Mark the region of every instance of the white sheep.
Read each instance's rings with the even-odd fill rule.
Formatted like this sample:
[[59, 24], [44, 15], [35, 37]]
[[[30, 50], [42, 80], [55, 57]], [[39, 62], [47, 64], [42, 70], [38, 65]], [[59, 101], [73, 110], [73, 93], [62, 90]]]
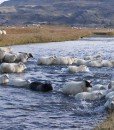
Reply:
[[85, 55], [84, 60], [94, 61], [95, 60], [102, 60], [102, 55], [101, 54], [97, 54], [93, 56], [86, 56]]
[[19, 87], [27, 88], [29, 86], [30, 82], [27, 80], [20, 78], [14, 78], [16, 79], [13, 78], [9, 80], [8, 85], [16, 87], [17, 87], [21, 88]]
[[98, 91], [100, 90], [96, 91], [90, 92], [82, 92], [75, 95], [75, 99], [78, 100], [96, 100], [100, 99], [104, 97], [106, 93], [106, 91], [102, 90]]
[[100, 90], [108, 90], [108, 85], [96, 84], [97, 85], [93, 85], [91, 91]]
[[22, 63], [28, 62], [26, 61], [30, 58], [33, 58], [33, 55], [31, 53], [27, 53], [21, 52], [17, 54], [16, 53], [16, 58], [15, 62], [24, 62]]
[[4, 85], [8, 83], [9, 81], [9, 75], [8, 74], [4, 74], [0, 76], [0, 84], [3, 84]]
[[113, 92], [114, 90], [114, 81], [112, 80], [109, 84], [108, 88], [109, 86], [109, 90], [110, 88]]
[[2, 30], [2, 34], [5, 35], [7, 34], [5, 30]]
[[64, 94], [71, 95], [76, 95], [77, 93], [86, 92], [90, 90], [88, 89], [92, 87], [90, 83], [87, 81], [81, 81], [79, 82], [73, 81], [69, 82], [68, 82], [64, 84], [61, 90]]
[[4, 51], [0, 49], [0, 61], [2, 62], [4, 58], [5, 54], [5, 51]]
[[4, 57], [3, 61], [7, 63], [11, 63], [15, 62], [15, 61], [17, 57], [17, 55], [15, 54], [10, 53], [6, 53]]
[[74, 64], [79, 65], [86, 65], [87, 63], [87, 61], [83, 59], [80, 59], [76, 58], [74, 62]]
[[114, 66], [114, 60], [109, 61], [111, 62], [113, 68]]
[[102, 60], [102, 66], [105, 67], [113, 67], [113, 65], [111, 61], [106, 60]]
[[38, 65], [52, 65], [54, 60], [54, 57], [40, 57], [37, 62]]
[[26, 66], [21, 62], [19, 63], [2, 63], [0, 66], [0, 72], [3, 73], [18, 73], [23, 72], [26, 68]]
[[2, 30], [0, 30], [0, 35], [2, 35]]
[[12, 53], [12, 51], [11, 47], [0, 47], [0, 50], [5, 51], [7, 53]]
[[114, 111], [114, 97], [112, 98], [107, 100], [105, 104], [104, 103], [105, 108], [109, 110], [110, 111]]
[[106, 100], [113, 98], [114, 98], [114, 91], [110, 91], [106, 96], [106, 98], [105, 96]]
[[89, 68], [88, 67], [84, 65], [79, 65], [81, 66], [69, 66], [68, 69], [69, 72], [72, 73], [85, 72], [89, 72]]
[[100, 60], [94, 60], [96, 61], [91, 61], [87, 63], [87, 66], [94, 67], [102, 67], [102, 61]]
[[74, 58], [68, 57], [54, 57], [53, 64], [58, 65], [69, 65], [73, 64], [74, 60]]

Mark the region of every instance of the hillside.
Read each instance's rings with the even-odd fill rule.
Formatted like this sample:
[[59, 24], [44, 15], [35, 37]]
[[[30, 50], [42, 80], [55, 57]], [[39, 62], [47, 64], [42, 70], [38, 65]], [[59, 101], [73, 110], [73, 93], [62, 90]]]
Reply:
[[0, 23], [7, 24], [7, 25], [14, 24], [27, 24], [40, 23], [44, 22], [50, 24], [63, 24], [79, 26], [99, 27], [114, 27], [114, 0], [8, 0], [10, 1], [3, 2], [0, 7]]

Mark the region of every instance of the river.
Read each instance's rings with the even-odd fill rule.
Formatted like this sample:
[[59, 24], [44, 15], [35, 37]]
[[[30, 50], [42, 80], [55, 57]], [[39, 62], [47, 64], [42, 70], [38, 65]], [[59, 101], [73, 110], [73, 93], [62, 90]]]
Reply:
[[70, 74], [64, 71], [68, 66], [41, 66], [36, 64], [38, 57], [43, 56], [49, 56], [53, 55], [60, 56], [67, 56], [83, 58], [86, 55], [94, 55], [98, 53], [103, 54], [104, 59], [114, 59], [114, 37], [108, 37], [107, 38], [101, 37], [89, 37], [91, 38], [86, 38], [76, 41], [59, 42], [53, 43], [38, 44], [24, 45], [16, 46], [12, 46], [13, 52], [29, 52], [33, 54], [35, 59], [32, 59], [27, 62], [27, 69], [24, 73], [18, 74], [10, 74], [10, 77], [20, 77], [28, 79], [42, 81], [40, 82], [46, 81], [50, 81], [55, 89], [51, 92], [45, 93], [39, 92], [35, 92], [22, 88], [16, 88], [9, 86], [6, 87], [0, 86], [0, 129], [7, 130], [66, 130], [90, 130], [94, 128], [101, 122], [106, 118], [107, 114], [106, 109], [105, 111], [104, 106], [105, 100], [100, 100], [91, 102], [82, 100], [83, 101], [76, 101], [74, 97], [63, 95], [59, 90], [66, 81], [76, 81], [86, 79], [91, 80], [94, 85], [98, 83], [103, 84], [109, 84], [110, 80], [114, 79], [114, 68], [109, 68], [105, 67], [101, 68], [95, 68], [89, 67], [91, 73], [84, 73]]

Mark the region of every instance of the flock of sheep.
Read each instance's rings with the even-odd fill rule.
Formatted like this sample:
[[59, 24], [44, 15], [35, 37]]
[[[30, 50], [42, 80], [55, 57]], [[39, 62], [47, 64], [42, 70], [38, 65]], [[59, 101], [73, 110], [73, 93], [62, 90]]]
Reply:
[[[27, 68], [25, 64], [28, 60], [29, 58], [33, 58], [33, 56], [31, 53], [27, 53], [23, 52], [15, 53], [11, 51], [11, 48], [7, 47], [1, 47], [0, 50], [0, 62], [1, 60], [0, 70], [1, 74], [0, 79], [0, 84], [5, 85], [10, 85], [18, 87], [24, 87], [33, 90], [37, 91], [41, 91], [45, 92], [53, 90], [51, 83], [43, 83], [35, 81], [36, 82], [32, 82], [28, 80], [22, 79], [10, 79], [8, 74], [11, 73], [20, 73], [24, 71]], [[74, 96], [76, 100], [83, 100], [83, 99], [87, 100], [91, 100], [91, 101], [95, 100], [99, 100], [103, 98], [107, 99], [106, 100], [106, 103], [103, 105], [107, 108], [111, 110], [113, 110], [114, 108], [114, 81], [111, 81], [107, 86], [99, 84], [95, 85], [91, 85], [92, 83], [88, 81], [84, 80], [85, 81], [72, 81], [64, 83], [64, 84], [60, 90], [63, 93], [68, 95], [72, 95]], [[68, 66], [67, 71], [71, 73], [87, 72], [89, 71], [89, 67], [114, 67], [114, 60], [104, 60], [102, 55], [100, 54], [98, 54], [94, 56], [85, 56], [83, 59], [70, 57], [60, 57], [54, 56], [42, 57], [38, 58], [37, 63], [39, 65], [66, 65]]]

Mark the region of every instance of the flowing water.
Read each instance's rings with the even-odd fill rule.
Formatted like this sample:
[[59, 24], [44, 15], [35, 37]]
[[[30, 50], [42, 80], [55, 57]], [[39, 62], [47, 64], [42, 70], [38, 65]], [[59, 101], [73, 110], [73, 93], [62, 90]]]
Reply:
[[86, 55], [94, 55], [98, 53], [102, 53], [105, 59], [114, 59], [114, 38], [94, 37], [89, 38], [85, 38], [81, 40], [76, 41], [72, 41], [41, 44], [24, 45], [18, 46], [12, 46], [13, 52], [29, 52], [33, 54], [35, 58], [28, 61], [27, 65], [27, 69], [24, 73], [18, 74], [10, 74], [10, 77], [20, 77], [28, 79], [42, 81], [40, 82], [46, 81], [51, 82], [54, 88], [52, 92], [45, 93], [39, 92], [35, 92], [22, 88], [16, 88], [7, 86], [7, 87], [0, 86], [0, 130], [42, 130], [88, 130], [92, 129], [96, 126], [106, 118], [107, 114], [106, 109], [105, 111], [104, 106], [105, 100], [99, 100], [91, 102], [82, 100], [83, 101], [76, 101], [74, 97], [63, 95], [59, 90], [66, 81], [76, 81], [85, 79], [94, 81], [91, 83], [95, 84], [99, 83], [104, 84], [108, 84], [114, 77], [114, 68], [109, 68], [105, 67], [101, 68], [94, 68], [90, 67], [90, 73], [84, 73], [70, 74], [64, 71], [68, 66], [41, 66], [36, 64], [38, 57], [43, 56], [50, 56], [54, 55], [59, 56], [67, 56], [83, 58]]

